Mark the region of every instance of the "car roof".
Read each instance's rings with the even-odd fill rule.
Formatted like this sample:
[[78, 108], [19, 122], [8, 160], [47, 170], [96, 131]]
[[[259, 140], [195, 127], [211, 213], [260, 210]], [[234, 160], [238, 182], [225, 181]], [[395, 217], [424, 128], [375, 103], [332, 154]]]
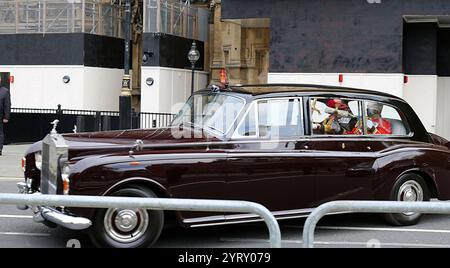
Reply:
[[345, 87], [333, 86], [320, 85], [310, 84], [263, 84], [261, 85], [246, 85], [230, 86], [223, 91], [242, 93], [245, 94], [250, 94], [254, 96], [276, 93], [286, 93], [290, 92], [294, 93], [332, 93], [336, 94], [343, 93], [351, 93], [358, 94], [371, 95], [382, 96], [390, 98], [401, 99], [390, 94], [377, 91], [362, 89]]
[[217, 85], [210, 85], [208, 88], [198, 91], [199, 93], [206, 92], [228, 92], [254, 96], [258, 96], [283, 93], [317, 93], [321, 94], [325, 93], [340, 94], [352, 94], [367, 95], [379, 97], [384, 97], [403, 101], [402, 99], [396, 96], [383, 92], [364, 89], [353, 88], [347, 87], [333, 86], [310, 84], [257, 84], [253, 85], [233, 85], [229, 86]]

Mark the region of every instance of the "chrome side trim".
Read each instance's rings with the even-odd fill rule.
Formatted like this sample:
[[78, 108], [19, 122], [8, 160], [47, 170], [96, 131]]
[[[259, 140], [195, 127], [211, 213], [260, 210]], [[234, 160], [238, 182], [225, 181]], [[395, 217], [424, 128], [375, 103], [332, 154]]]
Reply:
[[161, 190], [169, 197], [167, 189], [161, 184], [153, 179], [141, 177], [133, 177], [117, 182], [111, 186], [101, 195], [106, 196], [109, 194], [115, 189], [121, 185], [124, 185], [130, 182], [134, 182], [138, 183], [140, 182], [144, 183], [148, 183], [152, 184], [157, 187]]
[[[183, 223], [188, 224], [188, 225], [193, 224], [191, 227], [200, 226], [229, 224], [247, 222], [262, 221], [262, 219], [256, 219], [258, 216], [255, 214], [235, 214], [231, 215], [225, 215], [204, 217], [187, 219], [183, 220]], [[282, 219], [300, 218], [307, 217], [307, 215], [311, 213], [314, 209], [300, 209], [296, 210], [279, 211], [271, 213], [275, 216], [276, 219], [284, 220]], [[222, 221], [217, 223], [210, 223], [213, 221]], [[208, 222], [208, 223], [202, 224], [202, 222]], [[251, 220], [244, 220], [249, 219]]]
[[[255, 140], [234, 140], [220, 141], [198, 142], [176, 143], [146, 145], [144, 145], [143, 149], [168, 148], [206, 146], [225, 145], [244, 144], [273, 143], [298, 142], [324, 141], [333, 142], [338, 141], [341, 139], [347, 141], [389, 141], [406, 143], [415, 144], [430, 144], [430, 143], [408, 140], [410, 139], [401, 139], [406, 137], [398, 136], [385, 136], [381, 135], [377, 136], [359, 136], [355, 137], [355, 135], [337, 135], [335, 136], [301, 136], [296, 139], [268, 140], [267, 139], [263, 140], [252, 137]], [[129, 145], [112, 145], [110, 146], [102, 146], [102, 149], [125, 149], [129, 150]], [[72, 148], [76, 150], [81, 149], [94, 149], [98, 147], [86, 146], [78, 146]]]
[[242, 221], [224, 222], [212, 223], [198, 224], [190, 225], [189, 227], [193, 228], [202, 227], [215, 226], [226, 225], [239, 224], [243, 223], [260, 222], [264, 220], [260, 219], [256, 219], [254, 220], [246, 220]]
[[[227, 225], [248, 223], [259, 222], [263, 221], [263, 219], [253, 219], [251, 220], [231, 221], [226, 221], [214, 223], [194, 224], [190, 225], [188, 224], [190, 228], [204, 227], [213, 226]], [[303, 215], [292, 216], [288, 216], [276, 217], [277, 220], [300, 219], [298, 218], [307, 218], [312, 211], [310, 213]], [[348, 212], [337, 212], [335, 213], [330, 213], [326, 215], [340, 215], [350, 213]], [[184, 220], [183, 223], [185, 223]]]

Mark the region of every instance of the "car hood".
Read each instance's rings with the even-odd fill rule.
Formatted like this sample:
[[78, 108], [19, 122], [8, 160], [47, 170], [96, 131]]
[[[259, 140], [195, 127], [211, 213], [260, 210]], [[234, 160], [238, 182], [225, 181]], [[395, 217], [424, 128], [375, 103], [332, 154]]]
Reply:
[[142, 140], [145, 145], [153, 144], [153, 145], [176, 144], [182, 143], [205, 142], [212, 139], [218, 139], [213, 135], [198, 128], [183, 128], [173, 127], [171, 128], [147, 129], [114, 131], [100, 132], [63, 134], [63, 138], [69, 143], [69, 147], [81, 147], [104, 146], [110, 146], [133, 145], [136, 140]]
[[[219, 137], [216, 136], [199, 128], [181, 127], [173, 127], [169, 128], [128, 130], [99, 132], [62, 134], [69, 147], [69, 159], [79, 156], [83, 156], [97, 154], [104, 154], [122, 151], [128, 152], [134, 145], [137, 140], [142, 140], [145, 148], [185, 147], [191, 144], [206, 142], [219, 141]], [[27, 155], [42, 150], [42, 141], [33, 144], [27, 151]]]

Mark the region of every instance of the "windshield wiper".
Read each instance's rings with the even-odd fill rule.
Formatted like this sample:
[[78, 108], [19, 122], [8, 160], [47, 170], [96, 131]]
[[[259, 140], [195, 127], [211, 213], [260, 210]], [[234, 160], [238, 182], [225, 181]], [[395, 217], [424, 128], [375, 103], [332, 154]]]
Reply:
[[204, 128], [200, 125], [192, 122], [184, 122], [180, 124], [179, 127], [183, 127], [186, 123], [187, 124], [192, 128]]
[[224, 133], [220, 130], [214, 127], [207, 125], [204, 126], [210, 129], [218, 132], [223, 134]]

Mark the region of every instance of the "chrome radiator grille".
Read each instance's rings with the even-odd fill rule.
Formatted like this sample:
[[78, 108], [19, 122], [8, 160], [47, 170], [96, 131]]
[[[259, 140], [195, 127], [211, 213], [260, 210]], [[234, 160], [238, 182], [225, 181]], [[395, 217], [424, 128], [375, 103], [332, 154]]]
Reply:
[[48, 134], [44, 139], [42, 145], [42, 157], [41, 180], [41, 193], [46, 194], [57, 194], [58, 183], [61, 179], [60, 170], [60, 162], [68, 158], [68, 147], [64, 139], [61, 135], [57, 134]]

